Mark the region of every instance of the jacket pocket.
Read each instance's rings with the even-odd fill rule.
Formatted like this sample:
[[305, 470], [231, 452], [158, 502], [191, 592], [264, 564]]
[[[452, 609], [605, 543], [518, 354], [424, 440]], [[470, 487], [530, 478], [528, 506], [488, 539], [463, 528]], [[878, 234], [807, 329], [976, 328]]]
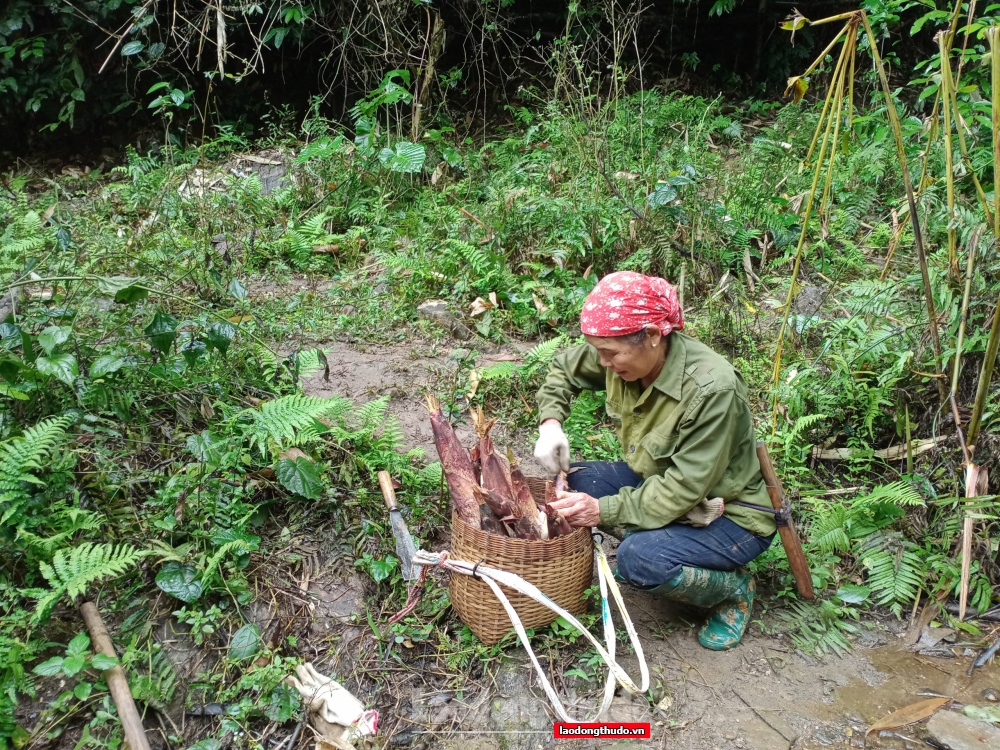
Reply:
[[641, 444], [653, 460], [659, 465], [671, 458], [675, 451], [678, 434], [664, 435], [655, 431], [651, 431], [642, 439]]
[[619, 402], [608, 398], [605, 403], [605, 410], [607, 415], [615, 425], [615, 426], [620, 428], [622, 424], [621, 413], [621, 406]]

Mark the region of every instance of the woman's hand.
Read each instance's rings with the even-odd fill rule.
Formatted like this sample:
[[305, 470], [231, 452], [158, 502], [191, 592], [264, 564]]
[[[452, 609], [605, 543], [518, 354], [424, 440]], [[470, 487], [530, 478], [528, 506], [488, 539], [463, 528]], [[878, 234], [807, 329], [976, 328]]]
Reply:
[[598, 525], [601, 520], [598, 499], [585, 493], [569, 492], [558, 492], [556, 502], [550, 503], [550, 507], [555, 510], [573, 527], [592, 527]]

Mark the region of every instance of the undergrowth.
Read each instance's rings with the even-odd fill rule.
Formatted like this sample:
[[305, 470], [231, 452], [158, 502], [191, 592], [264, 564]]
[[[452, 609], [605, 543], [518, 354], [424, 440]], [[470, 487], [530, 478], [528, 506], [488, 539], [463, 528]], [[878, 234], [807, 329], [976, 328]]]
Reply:
[[[776, 324], [809, 175], [798, 170], [817, 112], [791, 105], [752, 125], [722, 114], [719, 102], [649, 90], [581, 113], [552, 102], [510, 111], [516, 122], [480, 145], [458, 140], [445, 122], [414, 144], [362, 119], [386, 108], [387, 83], [356, 111], [353, 132], [317, 116], [266, 153], [287, 171], [267, 189], [244, 154], [253, 147], [230, 133], [197, 151], [134, 152], [111, 172], [49, 179], [32, 170], [8, 176], [0, 202], [0, 268], [12, 290], [0, 331], [0, 718], [0, 748], [74, 728], [74, 742], [115, 747], [121, 742], [101, 670], [74, 608], [85, 598], [97, 599], [113, 629], [136, 700], [158, 711], [219, 701], [228, 707], [206, 738], [260, 747], [263, 727], [298, 717], [298, 697], [280, 681], [303, 658], [308, 627], [279, 627], [259, 612], [274, 582], [305, 561], [295, 541], [323, 529], [342, 558], [367, 579], [370, 606], [361, 624], [384, 662], [439, 654], [454, 682], [498, 656], [447, 615], [447, 592], [436, 582], [413, 614], [388, 627], [383, 616], [402, 607], [406, 594], [374, 473], [387, 468], [400, 483], [400, 497], [416, 537], [433, 545], [448, 516], [440, 467], [406, 447], [384, 397], [364, 404], [303, 394], [302, 377], [330, 373], [323, 344], [333, 338], [454, 348], [445, 329], [416, 315], [419, 302], [444, 298], [484, 349], [516, 338], [535, 341], [522, 360], [476, 368], [470, 351], [458, 355], [454, 387], [444, 400], [456, 420], [472, 402], [523, 428], [533, 426], [533, 395], [555, 350], [578, 339], [578, 311], [597, 278], [613, 269], [632, 268], [679, 282], [690, 331], [732, 359], [747, 381], [762, 437], [771, 438], [770, 399], [780, 406], [770, 446], [798, 513], [819, 602], [797, 601], [782, 548], [776, 544], [753, 567], [786, 605], [769, 624], [804, 649], [842, 653], [868, 608], [904, 619], [922, 598], [946, 597], [956, 590], [961, 470], [951, 442], [909, 458], [884, 452], [910, 435], [924, 441], [954, 432], [936, 401], [920, 285], [904, 235], [886, 280], [879, 280], [901, 195], [891, 142], [875, 114], [860, 120], [833, 177], [834, 206], [807, 250], [800, 281], [816, 304], [795, 303], [789, 366], [776, 394], [768, 386]], [[576, 458], [615, 460], [618, 449], [599, 394], [582, 395], [565, 426]], [[980, 503], [971, 602], [980, 613], [991, 605], [997, 572], [992, 499]], [[217, 655], [182, 693], [159, 629], [166, 620]], [[943, 341], [955, 340], [961, 296], [938, 251], [931, 258]], [[574, 639], [556, 623], [543, 640], [580, 678], [596, 675], [595, 662], [573, 651]], [[986, 304], [972, 307], [964, 354], [973, 363], [984, 347]], [[975, 300], [995, 296], [996, 256], [991, 250], [974, 278]], [[45, 701], [41, 719], [29, 727], [18, 704]], [[940, 242], [945, 220], [931, 210], [929, 235]], [[960, 396], [964, 404], [975, 383], [965, 375]], [[984, 433], [997, 418], [993, 396]], [[53, 677], [67, 686], [52, 698]]]

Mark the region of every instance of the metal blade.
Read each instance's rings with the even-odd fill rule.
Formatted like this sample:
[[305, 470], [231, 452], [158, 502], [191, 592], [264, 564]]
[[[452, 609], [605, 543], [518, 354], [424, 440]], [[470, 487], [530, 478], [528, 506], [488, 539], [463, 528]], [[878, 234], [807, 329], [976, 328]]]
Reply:
[[401, 569], [404, 580], [413, 580], [418, 577], [421, 571], [421, 566], [414, 566], [412, 560], [416, 553], [416, 549], [413, 540], [399, 511], [395, 510], [390, 512], [391, 525], [395, 539], [397, 555], [401, 562]]

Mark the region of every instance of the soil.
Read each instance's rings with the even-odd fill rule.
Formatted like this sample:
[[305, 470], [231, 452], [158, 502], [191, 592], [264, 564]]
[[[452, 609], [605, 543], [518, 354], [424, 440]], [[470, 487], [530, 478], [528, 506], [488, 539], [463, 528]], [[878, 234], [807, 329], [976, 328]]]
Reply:
[[[650, 746], [690, 750], [754, 750], [874, 747], [899, 748], [926, 747], [922, 725], [865, 735], [868, 726], [893, 711], [937, 693], [964, 703], [984, 704], [983, 690], [1000, 686], [1000, 671], [991, 664], [966, 677], [972, 652], [951, 658], [923, 656], [906, 650], [902, 644], [906, 621], [867, 621], [852, 651], [842, 657], [816, 658], [799, 651], [784, 636], [764, 634], [757, 619], [737, 649], [719, 653], [703, 649], [696, 640], [700, 614], [654, 598], [641, 591], [627, 590], [624, 597], [642, 644], [659, 708], [642, 696], [630, 696], [619, 689], [606, 719], [652, 723], [652, 740], [554, 740], [552, 725], [556, 718], [521, 646], [509, 650], [506, 659], [460, 687], [427, 679], [427, 664], [396, 679], [394, 694], [372, 696], [383, 715], [379, 740], [391, 746], [440, 747], [457, 749]], [[387, 393], [391, 398], [389, 411], [400, 419], [409, 447], [422, 447], [430, 460], [436, 456], [421, 393], [446, 382], [457, 365], [445, 349], [429, 353], [413, 342], [403, 346], [360, 346], [337, 343], [329, 347], [330, 381], [314, 375], [305, 385], [309, 394], [347, 396], [360, 403]], [[350, 628], [329, 665], [342, 675], [349, 669], [353, 688], [368, 694], [370, 678], [380, 669], [371, 658], [372, 636], [367, 629]], [[549, 675], [566, 696], [568, 712], [583, 718], [599, 704], [602, 685], [593, 682], [576, 690], [559, 676]], [[531, 470], [541, 471], [530, 463], [530, 435], [523, 431], [497, 437], [498, 445], [510, 444]], [[479, 359], [479, 365], [519, 356], [528, 346], [510, 345]], [[639, 674], [635, 657], [622, 659], [633, 676]], [[472, 432], [460, 426], [458, 435], [469, 441]], [[609, 539], [605, 550], [612, 556], [615, 542]]]

